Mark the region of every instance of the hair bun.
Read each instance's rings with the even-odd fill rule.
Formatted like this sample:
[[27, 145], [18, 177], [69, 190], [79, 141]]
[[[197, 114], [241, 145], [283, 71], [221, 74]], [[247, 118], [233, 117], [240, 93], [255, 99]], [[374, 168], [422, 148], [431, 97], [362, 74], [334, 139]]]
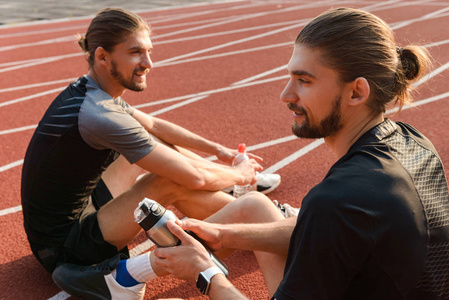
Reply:
[[80, 36], [78, 40], [78, 43], [83, 51], [88, 52], [88, 47], [87, 40], [84, 36]]

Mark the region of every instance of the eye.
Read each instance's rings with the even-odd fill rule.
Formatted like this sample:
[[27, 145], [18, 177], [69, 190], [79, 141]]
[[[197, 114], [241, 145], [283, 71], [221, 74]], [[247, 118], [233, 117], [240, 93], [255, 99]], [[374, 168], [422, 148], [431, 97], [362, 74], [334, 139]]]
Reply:
[[311, 82], [303, 78], [299, 78], [298, 81], [302, 84], [307, 84]]

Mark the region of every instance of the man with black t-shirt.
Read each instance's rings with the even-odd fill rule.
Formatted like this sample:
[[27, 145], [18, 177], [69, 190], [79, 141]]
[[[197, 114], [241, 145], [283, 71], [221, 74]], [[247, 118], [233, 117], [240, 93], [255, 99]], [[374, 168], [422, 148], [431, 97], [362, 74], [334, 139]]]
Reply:
[[[293, 53], [288, 66], [290, 79], [281, 95], [281, 99], [293, 113], [293, 132], [300, 138], [322, 138], [338, 159], [324, 179], [304, 197], [298, 217], [283, 219], [263, 195], [249, 194], [241, 201], [230, 204], [204, 222], [192, 219], [169, 223], [169, 229], [183, 241], [180, 246], [155, 249], [156, 264], [182, 279], [196, 280], [199, 287], [213, 299], [246, 299], [220, 272], [214, 272], [214, 266], [199, 243], [182, 230], [192, 230], [213, 249], [228, 248], [254, 250], [272, 298], [277, 300], [320, 299], [409, 299], [424, 300], [449, 299], [449, 205], [448, 186], [441, 160], [431, 142], [410, 125], [384, 118], [387, 105], [394, 103], [401, 108], [410, 102], [409, 86], [424, 75], [431, 62], [424, 49], [416, 46], [397, 47], [389, 26], [376, 16], [361, 10], [346, 8], [328, 10], [310, 22], [297, 36]], [[265, 214], [253, 222], [238, 218], [233, 222], [246, 224], [216, 224], [222, 219], [235, 214], [242, 202], [251, 207], [265, 207]]]

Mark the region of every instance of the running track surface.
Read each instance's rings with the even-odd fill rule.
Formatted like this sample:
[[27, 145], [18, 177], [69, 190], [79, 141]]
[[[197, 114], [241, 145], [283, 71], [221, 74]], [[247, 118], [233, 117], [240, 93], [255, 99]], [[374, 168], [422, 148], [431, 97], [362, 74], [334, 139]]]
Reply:
[[[299, 31], [309, 19], [331, 7], [346, 6], [362, 8], [376, 14], [389, 23], [396, 33], [398, 44], [404, 46], [410, 42], [425, 45], [435, 59], [435, 68], [419, 85], [418, 92], [414, 93], [417, 105], [390, 118], [411, 123], [433, 141], [445, 165], [449, 166], [448, 107], [449, 88], [445, 80], [449, 72], [449, 2], [438, 1], [240, 1], [138, 12], [152, 24], [154, 48], [152, 58], [156, 65], [150, 74], [148, 90], [140, 93], [128, 92], [123, 96], [128, 102], [147, 113], [167, 119], [229, 147], [237, 147], [238, 143], [245, 142], [253, 152], [263, 157], [266, 171], [282, 174], [282, 185], [269, 197], [298, 206], [308, 190], [321, 180], [335, 160], [334, 154], [319, 140], [301, 140], [291, 136], [291, 113], [278, 98], [287, 81], [286, 65], [291, 55], [293, 41]], [[87, 72], [87, 66], [76, 43], [75, 34], [85, 32], [91, 18], [85, 18], [0, 28], [0, 188], [2, 196], [0, 202], [1, 249], [0, 254], [0, 299], [66, 299], [70, 297], [59, 289], [31, 254], [22, 225], [23, 221], [20, 204], [20, 181], [22, 162], [26, 148], [35, 127], [50, 102], [70, 81]], [[230, 269], [230, 280], [251, 299], [268, 299], [268, 294], [252, 252], [239, 251], [225, 260]], [[148, 284], [145, 299], [177, 297], [192, 299], [202, 299], [194, 284], [167, 277]], [[131, 246], [133, 255], [149, 250], [142, 233]]]

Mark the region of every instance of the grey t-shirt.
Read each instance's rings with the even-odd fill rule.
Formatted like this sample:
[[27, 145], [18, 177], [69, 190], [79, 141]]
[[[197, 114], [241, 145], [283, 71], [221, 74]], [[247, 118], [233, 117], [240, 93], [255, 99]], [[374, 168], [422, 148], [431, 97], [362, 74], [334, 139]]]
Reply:
[[102, 90], [98, 84], [88, 75], [88, 82], [86, 85], [87, 91], [79, 112], [78, 123], [80, 133], [85, 142], [97, 150], [112, 149], [120, 153], [131, 163], [135, 163], [146, 155], [156, 146], [156, 142], [137, 120], [132, 117], [134, 110], [131, 106], [120, 97], [115, 99]]

